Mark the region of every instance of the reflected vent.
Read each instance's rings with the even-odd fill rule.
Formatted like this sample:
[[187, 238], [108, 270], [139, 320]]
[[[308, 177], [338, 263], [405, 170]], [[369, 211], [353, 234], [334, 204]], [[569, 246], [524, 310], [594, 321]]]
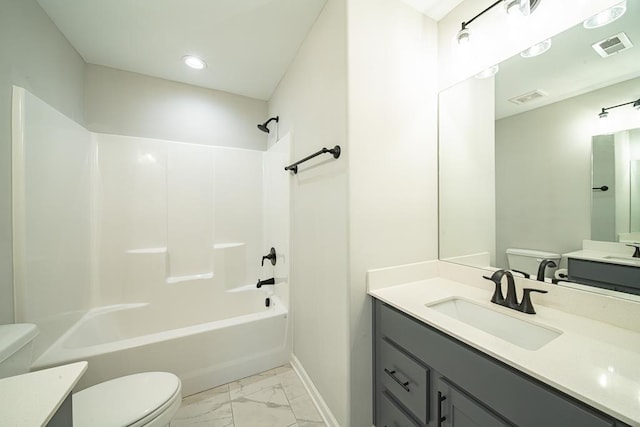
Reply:
[[607, 57], [633, 47], [633, 45], [627, 36], [624, 32], [622, 32], [592, 45], [593, 49], [602, 57]]
[[541, 98], [547, 96], [548, 94], [541, 90], [537, 89], [532, 91], [518, 96], [508, 100], [511, 102], [518, 105], [522, 105]]

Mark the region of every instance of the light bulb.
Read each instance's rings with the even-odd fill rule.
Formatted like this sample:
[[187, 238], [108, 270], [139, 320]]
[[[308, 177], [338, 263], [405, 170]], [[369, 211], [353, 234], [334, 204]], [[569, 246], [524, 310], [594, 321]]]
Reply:
[[610, 8], [603, 11], [589, 18], [583, 22], [583, 26], [588, 29], [597, 28], [608, 24], [616, 20], [622, 16], [626, 12], [627, 6], [626, 0], [615, 5]]
[[461, 29], [458, 33], [456, 38], [458, 44], [464, 44], [469, 43], [470, 39], [470, 33], [468, 28], [463, 25]]
[[529, 58], [537, 56], [542, 54], [546, 52], [551, 46], [551, 38], [544, 41], [536, 44], [530, 47], [524, 51], [519, 54], [525, 58]]
[[531, 11], [530, 4], [530, 0], [503, 0], [504, 7], [506, 12], [509, 16], [519, 15], [526, 16], [530, 15]]

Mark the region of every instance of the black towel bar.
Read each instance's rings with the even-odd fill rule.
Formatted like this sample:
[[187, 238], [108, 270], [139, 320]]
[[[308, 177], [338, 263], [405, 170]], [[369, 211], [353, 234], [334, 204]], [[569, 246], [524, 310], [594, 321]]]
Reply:
[[324, 147], [319, 151], [304, 158], [290, 165], [285, 167], [285, 171], [291, 171], [296, 175], [298, 171], [298, 165], [320, 155], [326, 153], [332, 154], [335, 159], [339, 159], [341, 152], [341, 148], [337, 145], [333, 149], [328, 149]]

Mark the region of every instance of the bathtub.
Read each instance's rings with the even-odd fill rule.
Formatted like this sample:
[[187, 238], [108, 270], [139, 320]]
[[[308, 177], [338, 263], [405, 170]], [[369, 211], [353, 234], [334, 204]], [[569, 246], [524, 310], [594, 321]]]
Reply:
[[239, 292], [227, 292], [215, 301], [198, 301], [180, 309], [178, 300], [170, 307], [147, 303], [114, 305], [92, 309], [65, 333], [32, 364], [34, 370], [82, 360], [89, 361], [88, 369], [74, 391], [120, 376], [145, 371], [167, 371], [177, 374], [182, 381], [183, 395], [189, 395], [287, 363], [289, 359], [287, 308], [276, 296], [270, 296], [270, 306], [266, 308], [264, 291], [252, 289]]

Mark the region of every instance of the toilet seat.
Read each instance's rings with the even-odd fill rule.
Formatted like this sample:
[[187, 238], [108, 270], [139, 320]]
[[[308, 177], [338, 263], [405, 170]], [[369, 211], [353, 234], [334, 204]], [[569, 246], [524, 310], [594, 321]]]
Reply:
[[178, 377], [173, 374], [164, 372], [148, 372], [121, 377], [92, 386], [73, 395], [73, 415], [74, 427], [134, 427], [152, 425], [167, 425], [181, 404], [181, 383]]

